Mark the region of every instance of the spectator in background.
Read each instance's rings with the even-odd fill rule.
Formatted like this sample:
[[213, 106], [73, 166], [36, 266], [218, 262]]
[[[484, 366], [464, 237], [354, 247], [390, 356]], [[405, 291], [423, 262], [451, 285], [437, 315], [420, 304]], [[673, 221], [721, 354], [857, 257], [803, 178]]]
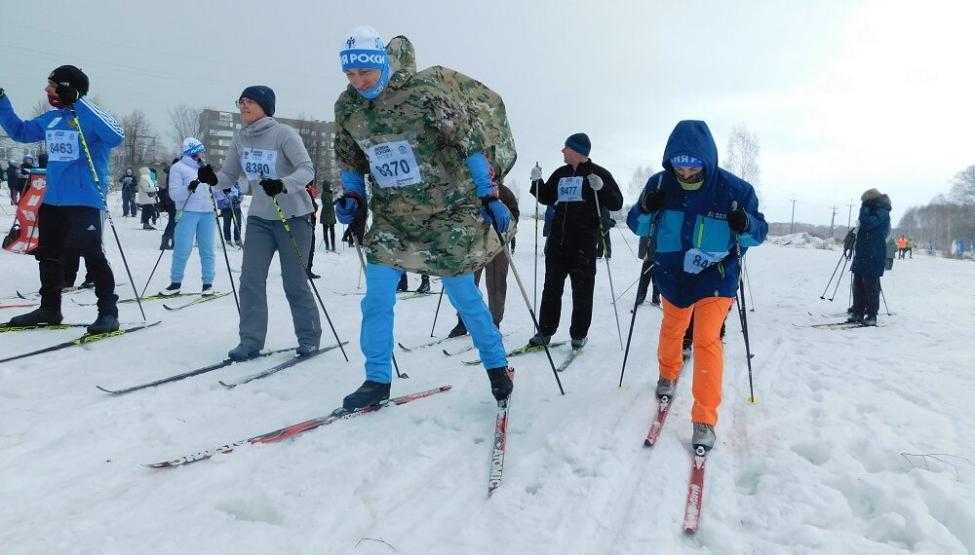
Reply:
[[[224, 197], [218, 204], [223, 222], [222, 229], [225, 242], [236, 245], [238, 248], [242, 248], [240, 221], [242, 217], [241, 208], [241, 202], [242, 194], [238, 184], [234, 183], [228, 192], [224, 193]], [[231, 227], [233, 230], [233, 242], [232, 242]]]
[[139, 171], [140, 175], [137, 188], [136, 198], [136, 202], [142, 211], [141, 222], [143, 226], [142, 230], [155, 230], [156, 228], [149, 224], [154, 212], [155, 198], [157, 189], [155, 184], [151, 178], [149, 167], [141, 167]]
[[315, 234], [315, 228], [317, 225], [317, 215], [319, 207], [317, 200], [318, 195], [314, 185], [314, 181], [310, 181], [306, 186], [306, 190], [312, 200], [313, 210], [310, 214], [311, 224], [311, 238], [309, 252], [307, 259], [307, 270], [308, 274], [311, 279], [318, 279], [322, 276], [314, 273], [312, 268], [316, 243]]
[[326, 250], [336, 251], [335, 232], [336, 219], [334, 205], [334, 197], [329, 180], [323, 180], [321, 193], [322, 201], [322, 205], [320, 218], [323, 230], [323, 239]]
[[15, 160], [9, 159], [6, 171], [6, 178], [8, 186], [10, 190], [11, 205], [17, 205], [19, 200], [20, 193], [19, 172], [19, 168]]
[[137, 213], [137, 204], [135, 198], [138, 187], [138, 179], [134, 174], [132, 168], [127, 168], [124, 175], [118, 180], [121, 185], [122, 197], [123, 217], [130, 216], [135, 217]]
[[179, 158], [175, 158], [165, 169], [165, 179], [160, 187], [158, 196], [159, 200], [159, 205], [162, 210], [166, 211], [168, 216], [161, 243], [160, 250], [173, 250], [175, 223], [176, 225], [176, 207], [174, 202], [169, 195], [169, 189], [170, 173], [172, 165], [179, 162]]

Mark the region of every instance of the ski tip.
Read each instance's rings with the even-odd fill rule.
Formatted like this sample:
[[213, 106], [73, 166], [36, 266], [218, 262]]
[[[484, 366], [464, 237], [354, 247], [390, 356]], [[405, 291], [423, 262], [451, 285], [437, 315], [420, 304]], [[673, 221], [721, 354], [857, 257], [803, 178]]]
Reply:
[[237, 385], [238, 384], [232, 383], [227, 383], [221, 380], [218, 383], [228, 389], [232, 389], [236, 387]]
[[106, 393], [114, 395], [116, 395], [120, 392], [117, 390], [111, 390], [99, 385], [95, 385], [97, 389]]
[[397, 342], [398, 347], [404, 351], [406, 352], [410, 352], [412, 350], [408, 348], [401, 343]]

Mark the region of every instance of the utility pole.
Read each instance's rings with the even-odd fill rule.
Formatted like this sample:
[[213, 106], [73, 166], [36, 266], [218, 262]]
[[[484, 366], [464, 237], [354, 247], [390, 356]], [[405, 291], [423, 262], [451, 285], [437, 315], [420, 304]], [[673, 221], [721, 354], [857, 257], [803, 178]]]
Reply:
[[847, 227], [851, 229], [851, 220], [853, 204], [853, 199], [850, 200], [848, 215], [848, 220]]
[[834, 234], [835, 218], [837, 214], [837, 208], [838, 207], [834, 206], [832, 208], [832, 212], [830, 228], [830, 237], [831, 241], [834, 237]]
[[795, 220], [795, 210], [796, 200], [797, 200], [794, 196], [791, 202], [792, 202], [792, 212], [790, 228], [790, 234], [794, 234]]

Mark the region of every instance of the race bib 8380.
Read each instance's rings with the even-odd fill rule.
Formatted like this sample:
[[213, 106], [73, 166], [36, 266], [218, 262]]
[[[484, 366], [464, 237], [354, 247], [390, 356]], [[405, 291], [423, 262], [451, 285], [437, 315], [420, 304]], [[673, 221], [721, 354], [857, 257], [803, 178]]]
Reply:
[[269, 178], [274, 179], [278, 178], [276, 169], [276, 165], [278, 154], [277, 150], [259, 149], [246, 147], [242, 149], [241, 161], [241, 165], [248, 179], [252, 181], [259, 181], [264, 178]]

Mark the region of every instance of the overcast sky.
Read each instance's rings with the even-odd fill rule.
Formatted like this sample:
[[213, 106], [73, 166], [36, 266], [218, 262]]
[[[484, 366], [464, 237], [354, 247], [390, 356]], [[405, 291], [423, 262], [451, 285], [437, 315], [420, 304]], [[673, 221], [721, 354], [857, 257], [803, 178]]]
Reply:
[[578, 1], [412, 2], [396, 1], [342, 2], [223, 0], [154, 2], [102, 0], [95, 2], [4, 2], [0, 12], [0, 82], [23, 117], [40, 97], [50, 69], [67, 62], [82, 67], [92, 80], [92, 91], [117, 117], [142, 108], [162, 136], [169, 138], [167, 110], [177, 103], [228, 110], [246, 84], [267, 84], [277, 92], [277, 115], [332, 120], [334, 100], [347, 84], [336, 55], [351, 27], [372, 24], [386, 40], [402, 33], [415, 43], [419, 67], [442, 64], [476, 77], [504, 96], [520, 157], [511, 176], [525, 186], [531, 166], [538, 160], [547, 174], [561, 164], [560, 150], [567, 135], [584, 130], [593, 141], [592, 159], [610, 170], [625, 191], [635, 168], [649, 163], [659, 170], [665, 140], [677, 120], [702, 119], [708, 122], [724, 159], [731, 127], [742, 124], [757, 135], [761, 144], [759, 192], [769, 221], [789, 221], [792, 198], [796, 198], [796, 220], [828, 225], [832, 206], [840, 208], [836, 222], [845, 224], [850, 201], [873, 186], [892, 196], [895, 224], [907, 206], [927, 203], [934, 194], [947, 192], [949, 178], [975, 161], [975, 3], [971, 1], [687, 1], [582, 2]]

